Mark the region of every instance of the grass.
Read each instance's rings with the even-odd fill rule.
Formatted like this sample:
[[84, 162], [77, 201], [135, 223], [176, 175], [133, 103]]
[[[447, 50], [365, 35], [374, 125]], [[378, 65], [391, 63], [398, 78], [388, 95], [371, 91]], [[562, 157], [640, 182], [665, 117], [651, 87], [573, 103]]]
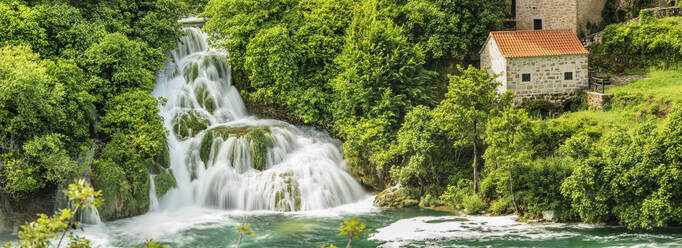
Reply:
[[638, 80], [622, 86], [608, 89], [607, 93], [614, 95], [616, 99], [626, 97], [637, 97], [643, 99], [651, 99], [664, 102], [681, 101], [682, 99], [682, 70], [675, 71], [656, 71], [648, 73], [646, 79]]
[[596, 130], [606, 131], [620, 128], [629, 129], [648, 119], [654, 118], [661, 122], [669, 111], [672, 110], [672, 105], [682, 102], [682, 70], [669, 70], [665, 71], [654, 71], [647, 74], [647, 78], [635, 81], [625, 85], [607, 89], [607, 93], [615, 95], [610, 104], [606, 106], [604, 110], [597, 110], [591, 109], [567, 113], [563, 114], [559, 119], [569, 119], [585, 121], [591, 124]]

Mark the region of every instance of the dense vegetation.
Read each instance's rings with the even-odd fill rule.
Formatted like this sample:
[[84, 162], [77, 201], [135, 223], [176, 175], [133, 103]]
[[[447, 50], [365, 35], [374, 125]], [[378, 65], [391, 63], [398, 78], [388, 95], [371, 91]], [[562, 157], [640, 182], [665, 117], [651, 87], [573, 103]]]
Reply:
[[636, 71], [651, 67], [662, 68], [670, 68], [679, 67], [682, 60], [682, 18], [678, 17], [671, 17], [659, 19], [654, 18], [650, 10], [643, 10], [640, 16], [639, 24], [627, 24], [623, 25], [617, 24], [607, 26], [602, 33], [602, 42], [594, 45], [591, 49], [590, 62], [592, 67], [603, 70], [615, 72]]
[[[479, 1], [404, 0], [352, 1], [278, 0], [267, 1], [213, 0], [205, 9], [204, 16], [210, 18], [204, 28], [212, 37], [213, 44], [231, 51], [228, 58], [236, 72], [236, 82], [247, 102], [282, 110], [298, 121], [326, 128], [343, 141], [349, 170], [362, 182], [379, 190], [397, 184], [378, 195], [376, 203], [387, 206], [435, 206], [444, 204], [473, 213], [486, 211], [498, 214], [516, 213], [528, 218], [549, 218], [559, 221], [613, 222], [644, 229], [680, 224], [680, 163], [674, 152], [681, 147], [677, 140], [665, 135], [681, 131], [678, 121], [682, 107], [678, 104], [679, 96], [660, 101], [637, 95], [617, 95], [613, 103], [604, 111], [589, 110], [580, 99], [568, 108], [573, 111], [555, 119], [542, 119], [542, 113], [552, 104], [534, 103], [526, 105], [527, 110], [512, 107], [511, 94], [496, 94], [497, 84], [485, 70], [453, 66], [477, 51], [489, 31], [500, 27], [505, 1], [495, 1], [484, 5]], [[655, 20], [644, 12], [641, 24], [608, 27], [604, 35], [604, 43], [593, 48], [592, 62], [608, 71], [621, 71], [625, 68], [671, 67], [678, 59], [679, 24], [676, 19]], [[682, 82], [658, 79], [676, 87]]]
[[447, 85], [447, 78], [439, 75], [433, 69], [449, 67], [476, 51], [485, 40], [489, 31], [501, 28], [505, 0], [485, 1], [396, 0], [368, 1], [278, 0], [260, 1], [238, 0], [213, 0], [207, 5], [203, 15], [209, 18], [204, 30], [211, 34], [215, 44], [230, 51], [228, 59], [236, 73], [235, 82], [246, 101], [280, 108], [306, 123], [325, 127], [344, 140], [344, 152], [352, 171], [365, 183], [380, 188], [390, 184], [390, 170], [396, 159], [388, 148], [396, 145], [398, 131], [409, 111], [419, 105], [431, 106], [438, 101]]
[[154, 87], [155, 74], [165, 60], [163, 51], [174, 48], [181, 33], [176, 20], [186, 12], [185, 4], [177, 0], [136, 1], [132, 0], [104, 1], [35, 1], [1, 0], [0, 5], [0, 128], [0, 214], [18, 225], [34, 214], [21, 218], [21, 212], [47, 212], [52, 210], [52, 203], [48, 203], [58, 188], [64, 186], [76, 176], [89, 177], [96, 189], [101, 189], [104, 203], [100, 211], [106, 219], [143, 213], [148, 205], [149, 175], [148, 168], [156, 164], [167, 167], [164, 129], [157, 108], [163, 102], [148, 95]]
[[[234, 71], [235, 83], [249, 104], [280, 110], [299, 122], [324, 128], [343, 141], [343, 150], [349, 169], [361, 182], [378, 190], [399, 185], [381, 193], [376, 202], [392, 206], [451, 206], [472, 214], [486, 211], [497, 214], [516, 213], [527, 218], [551, 218], [558, 221], [612, 222], [643, 229], [682, 224], [682, 116], [680, 71], [653, 72], [648, 79], [614, 90], [615, 100], [603, 111], [589, 110], [582, 104], [571, 105], [574, 111], [553, 119], [542, 119], [532, 103], [524, 109], [513, 106], [511, 94], [496, 94], [497, 84], [485, 69], [459, 66], [475, 55], [490, 31], [500, 29], [508, 0], [443, 0], [212, 0], [205, 6], [205, 0], [34, 1], [0, 0], [0, 218], [24, 222], [18, 211], [51, 211], [54, 193], [77, 177], [89, 178], [104, 200], [100, 212], [106, 218], [118, 218], [143, 213], [148, 207], [151, 172], [159, 195], [174, 186], [162, 118], [156, 113], [164, 100], [151, 97], [156, 71], [162, 68], [165, 50], [172, 49], [181, 33], [176, 19], [191, 10], [209, 18], [204, 30], [211, 35], [213, 45], [229, 50], [228, 60]], [[613, 72], [675, 67], [682, 58], [680, 18], [655, 19], [643, 11], [640, 24], [608, 26], [601, 43], [592, 48], [591, 62], [599, 68]], [[262, 139], [264, 130], [248, 134]], [[35, 208], [20, 205], [37, 201]], [[193, 122], [188, 115], [179, 121]]]

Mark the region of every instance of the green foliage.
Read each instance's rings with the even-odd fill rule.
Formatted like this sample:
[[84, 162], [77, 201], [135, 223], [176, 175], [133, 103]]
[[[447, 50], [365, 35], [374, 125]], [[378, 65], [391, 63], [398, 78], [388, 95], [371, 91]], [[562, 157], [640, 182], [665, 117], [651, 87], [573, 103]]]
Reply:
[[458, 76], [453, 75], [449, 76], [450, 82], [445, 98], [434, 110], [434, 115], [440, 124], [440, 128], [457, 140], [453, 143], [456, 147], [471, 144], [474, 150], [473, 155], [473, 180], [474, 192], [478, 193], [478, 170], [477, 160], [479, 155], [478, 150], [479, 146], [478, 141], [484, 132], [486, 124], [490, 119], [499, 114], [500, 111], [511, 104], [512, 95], [510, 93], [498, 94], [497, 89], [500, 83], [494, 80], [494, 75], [490, 75], [485, 68], [478, 69], [470, 65], [466, 70], [458, 65], [458, 70], [463, 74]]
[[339, 227], [339, 231], [338, 236], [347, 236], [349, 237], [349, 241], [347, 247], [350, 247], [352, 240], [360, 237], [360, 235], [364, 234], [369, 232], [369, 229], [366, 228], [366, 224], [362, 222], [360, 222], [356, 219], [352, 218], [350, 219], [342, 222]]
[[256, 235], [251, 229], [250, 225], [247, 223], [241, 223], [234, 229], [241, 234], [246, 235], [254, 236]]
[[469, 179], [460, 179], [456, 185], [449, 185], [445, 191], [444, 191], [440, 197], [440, 200], [456, 208], [464, 209], [463, 202], [464, 198], [470, 195], [473, 189], [473, 182]]
[[140, 248], [169, 248], [169, 246], [161, 243], [155, 242], [154, 241], [150, 239], [146, 239], [144, 245], [145, 246], [137, 246]]
[[[158, 101], [145, 101], [146, 95], [153, 89], [155, 74], [165, 59], [161, 50], [174, 48], [181, 33], [177, 19], [187, 11], [180, 0], [65, 1], [11, 1], [0, 1], [0, 100], [0, 186], [13, 197], [31, 201], [41, 189], [55, 187], [68, 181], [78, 174], [87, 173], [87, 168], [94, 156], [105, 172], [114, 175], [111, 185], [103, 185], [105, 178], [92, 178], [98, 188], [118, 189], [105, 193], [110, 199], [113, 191], [120, 198], [138, 197], [141, 203], [145, 194], [145, 173], [136, 173], [150, 165], [157, 166], [161, 163], [167, 165], [163, 126], [158, 115]], [[110, 210], [117, 212], [126, 212], [129, 206], [112, 203]], [[122, 188], [126, 193], [119, 194], [118, 188]], [[95, 146], [95, 140], [105, 142]], [[75, 240], [73, 245], [80, 245], [81, 241]], [[103, 174], [93, 169], [93, 174]], [[96, 120], [102, 120], [98, 127]]]
[[682, 109], [678, 105], [659, 128], [654, 122], [647, 122], [630, 131], [614, 132], [605, 137], [603, 142], [594, 156], [582, 160], [562, 185], [562, 193], [571, 200], [573, 208], [585, 222], [605, 222], [615, 220], [631, 228], [650, 229], [663, 226], [682, 223], [682, 207], [678, 200], [682, 195], [682, 189], [679, 183], [681, 175], [679, 153], [681, 143], [679, 139], [682, 116]]
[[93, 45], [84, 52], [82, 64], [85, 67], [88, 74], [92, 75], [88, 82], [94, 85], [94, 94], [100, 103], [108, 99], [115, 97], [127, 91], [139, 89], [150, 93], [154, 86], [154, 72], [160, 68], [163, 56], [159, 49], [153, 49], [149, 47], [144, 43], [128, 39], [124, 34], [119, 33], [107, 34], [99, 43]]
[[488, 205], [484, 199], [478, 194], [471, 194], [464, 196], [462, 199], [462, 206], [467, 214], [477, 214], [482, 211], [486, 209]]
[[682, 59], [682, 45], [678, 41], [682, 39], [682, 18], [677, 17], [673, 17], [658, 19], [645, 15], [639, 24], [616, 24], [607, 26], [602, 33], [602, 42], [592, 47], [590, 56], [591, 66], [599, 69], [616, 72], [622, 72], [626, 70], [642, 70], [650, 67], [661, 68], [673, 68], [677, 67]]
[[505, 16], [504, 11], [507, 7], [508, 1], [502, 0], [484, 1], [472, 0], [456, 1], [434, 0], [382, 0], [381, 4], [384, 15], [391, 17], [397, 25], [404, 27], [406, 35], [411, 43], [422, 44], [428, 61], [446, 61], [452, 59], [462, 60], [473, 50], [477, 50], [485, 41], [490, 31], [502, 29], [502, 21]]
[[4, 127], [0, 131], [0, 152], [7, 153], [20, 146], [26, 141], [31, 140], [33, 136], [48, 133], [53, 125], [57, 123], [59, 119], [65, 118], [64, 113], [57, 105], [63, 96], [64, 90], [62, 84], [51, 85], [51, 79], [47, 73], [45, 68], [39, 65], [39, 58], [26, 47], [21, 46], [17, 47], [8, 46], [0, 49], [0, 126]]
[[173, 118], [173, 132], [177, 135], [179, 139], [184, 140], [193, 137], [200, 132], [206, 129], [210, 124], [210, 122], [205, 115], [200, 112], [196, 110], [192, 110], [179, 113]]
[[[59, 242], [55, 247], [59, 247], [65, 235], [69, 232], [68, 236], [71, 241], [68, 247], [90, 247], [90, 242], [84, 238], [78, 237], [68, 231], [72, 228], [78, 228], [80, 224], [74, 221], [74, 215], [80, 211], [91, 209], [100, 205], [101, 203], [99, 191], [95, 191], [84, 179], [79, 179], [68, 187], [64, 192], [70, 200], [74, 202], [72, 209], [63, 209], [59, 211], [52, 216], [48, 216], [44, 214], [38, 214], [39, 218], [36, 221], [23, 225], [17, 235], [20, 241], [15, 244], [9, 243], [3, 246], [7, 248], [16, 247], [29, 248], [44, 248], [51, 247], [53, 241], [59, 238]], [[58, 233], [62, 233], [61, 238]]]
[[154, 177], [154, 181], [156, 192], [156, 196], [159, 197], [163, 196], [166, 193], [171, 189], [176, 187], [177, 185], [176, 179], [170, 170], [164, 170]]
[[570, 175], [577, 164], [575, 160], [568, 158], [563, 158], [549, 157], [551, 158], [539, 159], [527, 165], [518, 167], [515, 187], [517, 200], [520, 208], [526, 218], [537, 218], [542, 216], [542, 211], [553, 211], [553, 215], [554, 221], [575, 221], [577, 217], [571, 207], [570, 200], [562, 195], [561, 190], [561, 182]]
[[497, 200], [490, 203], [490, 207], [489, 208], [490, 212], [491, 212], [498, 215], [502, 215], [507, 214], [513, 211], [513, 206], [512, 206], [510, 201], [505, 198], [504, 198]]
[[242, 239], [244, 235], [256, 236], [254, 235], [256, 235], [251, 229], [250, 225], [247, 223], [241, 223], [234, 229], [240, 234], [238, 243], [236, 247], [239, 248]]

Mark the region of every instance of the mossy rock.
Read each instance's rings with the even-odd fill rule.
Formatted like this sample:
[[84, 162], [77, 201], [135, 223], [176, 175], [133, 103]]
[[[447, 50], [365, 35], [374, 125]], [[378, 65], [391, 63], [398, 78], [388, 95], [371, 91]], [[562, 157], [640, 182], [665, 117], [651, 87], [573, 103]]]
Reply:
[[199, 84], [194, 90], [196, 99], [200, 106], [207, 110], [208, 112], [212, 113], [214, 112], [216, 108], [216, 104], [215, 100], [211, 94], [210, 93], [205, 84]]
[[198, 77], [199, 65], [197, 62], [191, 62], [191, 63], [184, 67], [183, 70], [183, 75], [187, 83], [193, 83], [197, 78]]
[[179, 74], [179, 68], [177, 64], [174, 64], [174, 65], [171, 72], [170, 71], [169, 78], [174, 78], [178, 76]]
[[198, 111], [194, 110], [191, 110], [176, 114], [172, 121], [173, 125], [173, 132], [177, 135], [179, 139], [184, 140], [188, 138], [193, 137], [200, 132], [206, 129], [210, 124], [210, 122], [205, 115]]
[[294, 178], [292, 172], [288, 172], [277, 175], [283, 178], [285, 187], [276, 192], [275, 193], [275, 209], [278, 211], [296, 211], [301, 210], [301, 194], [298, 182]]
[[171, 189], [176, 187], [177, 186], [177, 182], [174, 176], [170, 170], [164, 170], [159, 174], [154, 177], [154, 181], [156, 189], [156, 196], [159, 197], [163, 196], [166, 193]]
[[211, 152], [216, 156], [219, 144], [231, 137], [238, 138], [245, 137], [250, 143], [250, 151], [254, 162], [253, 167], [258, 170], [262, 170], [266, 169], [267, 157], [268, 148], [272, 148], [274, 145], [274, 139], [271, 135], [271, 130], [267, 127], [250, 126], [238, 127], [222, 127], [216, 127], [207, 131], [200, 144], [200, 158], [207, 167]]
[[[213, 65], [217, 71], [218, 75], [226, 75], [227, 73], [227, 68], [225, 62], [219, 57], [221, 56], [212, 55], [214, 56], [206, 56], [203, 60], [201, 65], [205, 68], [209, 66], [209, 65]], [[210, 79], [212, 80], [216, 80], [218, 79], [212, 78]]]
[[98, 210], [103, 220], [117, 219], [145, 213], [148, 202], [148, 191], [149, 181], [148, 179], [140, 185], [143, 188], [147, 188], [146, 197], [140, 197], [139, 195], [144, 193], [134, 194], [132, 186], [128, 180], [123, 169], [113, 162], [109, 161], [103, 161], [99, 160], [95, 162], [92, 179], [93, 187], [97, 190], [101, 190], [102, 194], [103, 203]]
[[419, 201], [410, 198], [406, 196], [405, 192], [401, 189], [390, 188], [383, 191], [376, 196], [374, 201], [374, 205], [378, 207], [387, 207], [400, 208], [413, 207], [418, 205]]

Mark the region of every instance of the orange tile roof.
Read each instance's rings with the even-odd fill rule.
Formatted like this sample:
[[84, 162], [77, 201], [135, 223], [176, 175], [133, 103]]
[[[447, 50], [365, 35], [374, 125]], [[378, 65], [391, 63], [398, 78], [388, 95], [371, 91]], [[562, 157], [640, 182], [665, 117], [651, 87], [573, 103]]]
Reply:
[[589, 52], [582, 44], [574, 33], [569, 30], [525, 30], [523, 31], [501, 31], [491, 32], [490, 35], [496, 42], [503, 56], [508, 58], [523, 57], [546, 56], [582, 54], [589, 54]]

